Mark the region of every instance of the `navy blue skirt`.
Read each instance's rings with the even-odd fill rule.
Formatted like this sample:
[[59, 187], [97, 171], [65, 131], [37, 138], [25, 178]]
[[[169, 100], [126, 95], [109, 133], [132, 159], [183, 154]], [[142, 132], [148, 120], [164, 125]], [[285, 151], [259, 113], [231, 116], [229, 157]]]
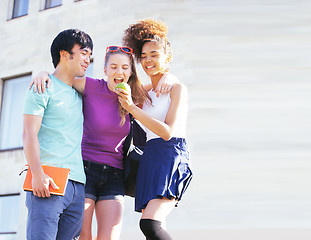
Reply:
[[187, 188], [192, 178], [192, 174], [189, 157], [189, 153], [186, 141], [184, 138], [171, 138], [168, 142], [160, 138], [148, 140], [144, 149], [144, 153], [140, 162], [136, 182], [135, 205], [135, 211], [141, 212], [147, 205], [150, 200], [164, 197], [170, 199], [174, 199], [181, 200], [183, 194]]

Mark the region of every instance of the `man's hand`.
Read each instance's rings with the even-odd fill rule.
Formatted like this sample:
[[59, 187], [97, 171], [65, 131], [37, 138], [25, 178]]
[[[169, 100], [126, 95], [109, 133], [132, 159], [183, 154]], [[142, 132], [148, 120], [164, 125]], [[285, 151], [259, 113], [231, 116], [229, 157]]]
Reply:
[[32, 180], [33, 194], [36, 195], [34, 196], [46, 198], [44, 197], [50, 197], [49, 185], [51, 184], [51, 186], [55, 189], [59, 189], [59, 188], [55, 183], [53, 179], [46, 174], [44, 172], [43, 174], [35, 175], [34, 174]]

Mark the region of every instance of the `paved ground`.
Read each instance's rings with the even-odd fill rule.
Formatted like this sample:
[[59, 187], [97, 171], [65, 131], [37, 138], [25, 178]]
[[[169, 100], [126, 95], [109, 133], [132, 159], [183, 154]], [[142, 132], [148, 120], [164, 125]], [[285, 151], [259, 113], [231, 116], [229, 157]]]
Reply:
[[[197, 230], [187, 230], [171, 231], [172, 239], [181, 240], [202, 240], [245, 240], [264, 240], [268, 239], [279, 240], [309, 240], [311, 235], [311, 230], [301, 229], [299, 230], [279, 229], [223, 229], [219, 230], [211, 229]], [[136, 233], [128, 233], [121, 239], [136, 240], [146, 240]]]

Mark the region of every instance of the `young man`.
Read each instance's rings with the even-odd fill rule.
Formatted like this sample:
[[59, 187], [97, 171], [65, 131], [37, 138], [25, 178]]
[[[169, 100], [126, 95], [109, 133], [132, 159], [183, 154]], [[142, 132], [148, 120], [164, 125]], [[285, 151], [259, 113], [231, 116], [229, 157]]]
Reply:
[[[51, 46], [51, 53], [55, 71], [51, 76], [51, 86], [42, 94], [35, 93], [32, 89], [27, 91], [25, 100], [24, 115], [24, 124], [23, 139], [25, 156], [32, 172], [33, 180], [32, 179], [33, 192], [27, 192], [26, 199], [26, 205], [28, 209], [27, 232], [27, 240], [48, 239], [70, 240], [79, 234], [82, 226], [85, 196], [84, 191], [85, 177], [83, 163], [81, 155], [81, 145], [83, 121], [81, 96], [72, 88], [74, 77], [83, 77], [90, 62], [93, 46], [92, 40], [89, 35], [79, 30], [69, 29], [58, 34]], [[42, 165], [56, 166], [70, 169], [69, 181], [64, 196], [50, 195], [49, 186], [57, 188], [52, 178], [43, 172]]]

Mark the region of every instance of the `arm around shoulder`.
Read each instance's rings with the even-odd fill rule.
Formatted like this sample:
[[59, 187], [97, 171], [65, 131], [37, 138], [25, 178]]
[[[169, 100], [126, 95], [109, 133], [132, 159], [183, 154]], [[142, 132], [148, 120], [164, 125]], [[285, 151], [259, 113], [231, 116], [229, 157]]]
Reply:
[[163, 122], [151, 117], [146, 113], [144, 111], [133, 105], [128, 109], [131, 114], [149, 129], [156, 134], [162, 138], [167, 141], [170, 140], [173, 135], [176, 119], [183, 116], [181, 113], [185, 111], [187, 108], [188, 96], [187, 87], [180, 83], [175, 83], [172, 89], [170, 94], [171, 98], [171, 103], [164, 122]]
[[86, 77], [78, 78], [76, 77], [74, 80], [73, 84], [73, 88], [78, 92], [83, 95], [85, 87], [86, 81]]
[[188, 90], [186, 86], [184, 84], [180, 83], [175, 83], [172, 88], [171, 92], [170, 93], [171, 103], [168, 112], [169, 114], [172, 110], [170, 109], [174, 109], [176, 111], [187, 106], [188, 104]]
[[179, 83], [175, 83], [170, 93], [171, 101], [165, 120], [165, 123], [169, 126], [169, 130], [170, 130], [168, 133], [170, 138], [171, 138], [175, 128], [176, 122], [185, 121], [186, 121], [186, 118], [188, 110], [188, 92], [187, 87], [183, 84]]

